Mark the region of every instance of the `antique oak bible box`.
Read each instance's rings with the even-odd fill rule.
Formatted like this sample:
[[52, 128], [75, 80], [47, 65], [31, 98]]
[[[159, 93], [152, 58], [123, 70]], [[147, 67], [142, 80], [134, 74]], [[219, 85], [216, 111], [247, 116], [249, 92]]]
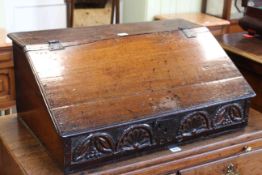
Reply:
[[248, 119], [249, 99], [255, 95], [253, 91], [207, 28], [198, 26], [182, 20], [167, 21], [145, 23], [127, 24], [82, 28], [31, 32], [10, 34], [9, 36], [13, 41], [16, 83], [17, 107], [19, 117], [33, 132], [49, 151], [51, 156], [63, 167], [66, 173], [77, 171], [81, 169], [95, 167], [103, 164], [132, 156], [136, 156], [174, 144], [180, 144], [212, 134], [216, 134], [246, 126]]

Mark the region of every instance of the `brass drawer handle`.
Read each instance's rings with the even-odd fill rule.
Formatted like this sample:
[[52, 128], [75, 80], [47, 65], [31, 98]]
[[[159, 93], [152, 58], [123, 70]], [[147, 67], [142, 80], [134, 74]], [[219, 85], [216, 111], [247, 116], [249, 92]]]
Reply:
[[237, 171], [234, 165], [235, 164], [230, 163], [227, 167], [226, 174], [224, 175], [240, 175]]
[[251, 152], [252, 151], [252, 147], [248, 146], [245, 146], [244, 149], [245, 152]]

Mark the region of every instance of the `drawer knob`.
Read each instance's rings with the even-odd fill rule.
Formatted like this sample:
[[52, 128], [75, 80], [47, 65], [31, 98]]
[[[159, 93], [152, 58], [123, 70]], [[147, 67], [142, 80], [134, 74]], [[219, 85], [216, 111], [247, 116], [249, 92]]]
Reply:
[[237, 171], [235, 167], [231, 162], [227, 167], [226, 174], [224, 175], [240, 175]]
[[252, 147], [248, 146], [245, 146], [244, 149], [245, 152], [251, 152], [252, 151]]

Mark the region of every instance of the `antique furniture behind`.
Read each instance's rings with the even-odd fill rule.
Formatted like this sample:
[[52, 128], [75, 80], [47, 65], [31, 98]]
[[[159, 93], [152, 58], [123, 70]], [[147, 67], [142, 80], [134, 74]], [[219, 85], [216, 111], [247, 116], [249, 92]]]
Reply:
[[227, 29], [226, 33], [230, 33], [241, 32], [244, 30], [238, 25], [239, 20], [243, 15], [244, 10], [241, 6], [241, 0], [223, 0], [219, 1], [209, 0], [202, 0], [202, 8], [201, 12], [204, 13], [214, 16], [230, 21], [230, 24]]
[[7, 35], [5, 30], [4, 29], [0, 29], [0, 110], [3, 110], [3, 115], [7, 114], [12, 113], [12, 108], [15, 104], [15, 87], [14, 82], [15, 84], [14, 75], [14, 68], [12, 54], [12, 46], [9, 42], [8, 44], [6, 40]]
[[[140, 157], [127, 160], [101, 167], [79, 172], [71, 175], [97, 174], [102, 175], [117, 175], [121, 174], [144, 175], [232, 175], [258, 175], [262, 174], [262, 168], [261, 164], [262, 154], [262, 114], [252, 109], [250, 111], [250, 118], [248, 126], [244, 129], [233, 133], [200, 141], [176, 148], [177, 152], [172, 152], [167, 146], [161, 151]], [[51, 158], [46, 150], [25, 126], [18, 122], [16, 116], [0, 117], [0, 174], [5, 175], [61, 175], [64, 173]]]
[[199, 138], [232, 130], [246, 126], [248, 119], [249, 99], [255, 95], [253, 91], [208, 29], [183, 20], [165, 20], [156, 22], [114, 25], [95, 27], [9, 34], [9, 36], [13, 41], [17, 97], [17, 109], [20, 117], [44, 144], [54, 158], [67, 173], [102, 165], [106, 163], [144, 154], [161, 148], [165, 145], [182, 144]]
[[261, 9], [253, 7], [247, 7], [245, 15], [239, 22], [240, 26], [245, 30], [252, 34], [257, 34], [262, 35], [262, 7]]
[[[67, 8], [67, 27], [73, 27], [74, 25], [74, 17], [75, 3], [77, 3], [77, 0], [65, 0], [65, 1]], [[120, 21], [120, 4], [119, 0], [111, 0], [112, 5], [111, 16], [110, 23], [113, 24], [118, 24]], [[96, 3], [98, 2], [102, 2], [103, 5], [106, 1], [104, 0], [99, 0], [101, 1], [96, 1]], [[83, 3], [85, 0], [82, 0]], [[86, 0], [88, 1], [90, 1], [90, 0]], [[92, 1], [94, 0], [91, 0]]]
[[248, 38], [244, 37], [244, 33], [233, 33], [231, 34], [227, 34], [220, 36], [217, 37], [217, 38], [221, 45], [226, 51], [230, 57], [253, 88], [257, 95], [252, 101], [251, 106], [256, 109], [262, 112], [262, 40], [261, 36], [256, 36], [252, 38]]
[[177, 13], [179, 14], [175, 14], [159, 15], [155, 16], [155, 20], [159, 20], [174, 19], [183, 19], [199, 25], [202, 26], [208, 27], [212, 33], [212, 34], [216, 35], [220, 35], [225, 33], [230, 23], [229, 21], [212, 16], [202, 13]]

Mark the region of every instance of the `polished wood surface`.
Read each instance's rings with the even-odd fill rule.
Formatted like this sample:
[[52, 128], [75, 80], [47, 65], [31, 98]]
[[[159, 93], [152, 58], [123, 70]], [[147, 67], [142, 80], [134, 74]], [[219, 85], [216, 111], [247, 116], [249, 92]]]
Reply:
[[[113, 163], [102, 167], [76, 173], [76, 175], [81, 174], [119, 174], [123, 173], [128, 174], [170, 174], [171, 172], [176, 173], [179, 169], [183, 173], [201, 171], [201, 173], [209, 168], [206, 164], [208, 162], [215, 169], [219, 169], [222, 173], [226, 166], [213, 166], [213, 164], [217, 164], [217, 159], [219, 164], [221, 161], [223, 165], [228, 165], [230, 161], [236, 166], [242, 168], [243, 164], [251, 165], [247, 169], [254, 167], [255, 168], [249, 172], [256, 172], [261, 166], [253, 167], [258, 164], [251, 164], [259, 160], [256, 154], [261, 152], [262, 146], [262, 114], [251, 109], [249, 125], [243, 130], [231, 133], [186, 145], [179, 147], [183, 150], [174, 154], [168, 149], [167, 149], [151, 154], [136, 158], [131, 159], [117, 163]], [[17, 116], [9, 116], [0, 118], [0, 147], [1, 151], [0, 162], [0, 174], [7, 175], [17, 175], [21, 174], [26, 175], [32, 174], [47, 175], [58, 175], [63, 173], [53, 160], [51, 159], [46, 150], [41, 144], [23, 124], [17, 120]], [[245, 154], [246, 146], [251, 147], [252, 151]], [[242, 162], [242, 156], [245, 161], [248, 156], [248, 162]], [[202, 164], [204, 168], [198, 167]]]
[[256, 175], [260, 175], [262, 172], [261, 162], [262, 156], [262, 150], [260, 149], [255, 151], [251, 153], [246, 153], [239, 155], [234, 156], [216, 161], [202, 165], [186, 169], [181, 171], [179, 175], [219, 175], [223, 174], [228, 175], [250, 175], [248, 174]]
[[5, 30], [0, 28], [0, 109], [10, 108], [11, 107], [15, 105], [15, 87], [14, 82], [15, 84], [14, 76], [14, 72], [13, 67], [14, 67], [13, 63], [12, 54], [12, 47], [11, 43], [7, 42], [7, 34]]
[[181, 28], [195, 28], [200, 27], [199, 25], [183, 21], [185, 20], [164, 20], [166, 21], [150, 22], [146, 22], [126, 24], [110, 25], [94, 26], [82, 28], [76, 28], [60, 29], [40, 31], [32, 32], [27, 32], [15, 33], [8, 35], [15, 40], [18, 45], [22, 47], [27, 47], [28, 50], [32, 50], [44, 48], [42, 49], [46, 49], [48, 45], [48, 41], [58, 40], [65, 46], [69, 46], [81, 44], [85, 44], [111, 39], [120, 39], [119, 33], [127, 33], [129, 36], [142, 34], [162, 32], [176, 30], [180, 27]]
[[177, 18], [184, 19], [202, 26], [210, 27], [215, 26], [226, 26], [230, 24], [230, 22], [226, 20], [209, 15], [201, 13], [179, 13], [177, 14], [173, 14], [159, 15], [155, 16], [155, 19], [160, 20], [169, 19], [173, 19]]
[[[254, 92], [249, 86], [210, 32], [204, 27], [200, 27], [182, 20], [175, 21], [161, 21], [149, 23], [128, 24], [97, 27], [82, 29], [57, 30], [14, 34], [8, 35], [14, 40], [14, 54], [16, 71], [17, 107], [19, 115], [39, 138], [65, 170], [69, 172], [103, 163], [112, 159], [116, 160], [120, 157], [126, 155], [133, 156], [143, 152], [143, 148], [148, 148], [147, 152], [154, 149], [160, 148], [165, 144], [171, 144], [183, 142], [211, 134], [245, 126], [247, 122], [248, 99], [254, 96]], [[61, 40], [56, 47], [51, 47], [53, 42], [49, 45], [44, 43], [51, 37]], [[94, 144], [95, 153], [86, 149], [86, 143]], [[199, 119], [197, 124], [187, 124]], [[80, 32], [86, 33], [80, 36]]]
[[218, 40], [223, 48], [226, 50], [239, 55], [256, 62], [260, 64], [262, 64], [262, 40], [261, 36], [259, 36], [251, 38], [246, 38], [242, 35], [247, 33], [245, 32], [241, 33], [237, 33], [227, 34], [220, 36], [217, 37]]
[[2, 48], [6, 47], [10, 47], [11, 45], [11, 43], [9, 43], [6, 41], [7, 33], [5, 29], [1, 28], [0, 29], [0, 47]]
[[252, 107], [262, 112], [262, 78], [261, 80], [262, 74], [262, 40], [261, 36], [259, 36], [251, 38], [246, 38], [242, 35], [247, 33], [235, 33], [233, 34], [228, 34], [221, 36], [217, 37], [217, 38], [221, 45], [228, 53], [231, 58], [238, 67], [244, 76], [253, 88], [255, 91], [257, 95], [252, 101]]
[[176, 19], [184, 19], [193, 23], [195, 23], [199, 25], [208, 27], [211, 31], [212, 33], [216, 35], [223, 34], [228, 26], [229, 26], [230, 22], [226, 20], [209, 15], [202, 13], [180, 13], [176, 14], [172, 14], [160, 15], [155, 16], [156, 21], [157, 20]]
[[[104, 127], [119, 123], [142, 119], [153, 114], [185, 109], [194, 107], [202, 104], [217, 103], [233, 99], [237, 99], [241, 96], [253, 94], [247, 86], [241, 75], [219, 46], [219, 45], [209, 32], [200, 32], [197, 38], [184, 39], [184, 33], [177, 31], [171, 33], [136, 35], [96, 42], [91, 44], [87, 44], [68, 47], [61, 51], [35, 51], [27, 52], [31, 66], [35, 72], [37, 80], [53, 115], [53, 119], [58, 130], [62, 135], [87, 130]], [[15, 42], [22, 43], [24, 38], [15, 38]], [[167, 48], [173, 50], [168, 52], [162, 53]], [[209, 39], [208, 45], [204, 40]], [[176, 50], [177, 46], [183, 49]], [[187, 93], [190, 92], [190, 101]], [[180, 44], [171, 45], [172, 42]], [[36, 35], [32, 32], [31, 36]], [[45, 66], [49, 66], [48, 70]]]

